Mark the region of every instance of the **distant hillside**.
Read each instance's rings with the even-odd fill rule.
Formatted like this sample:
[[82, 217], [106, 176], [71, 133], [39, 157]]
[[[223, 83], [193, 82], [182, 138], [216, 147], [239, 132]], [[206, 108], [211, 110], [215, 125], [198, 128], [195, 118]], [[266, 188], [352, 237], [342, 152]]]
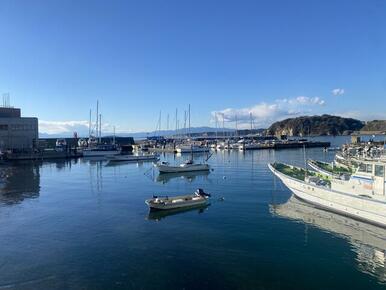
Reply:
[[348, 134], [354, 131], [358, 131], [364, 126], [363, 122], [355, 119], [349, 118], [344, 118], [336, 116], [328, 115], [323, 115], [321, 116], [304, 116], [295, 118], [291, 118], [287, 119], [277, 122], [273, 123], [268, 129], [268, 134], [275, 135], [301, 136], [314, 135], [339, 135]]
[[386, 130], [386, 120], [373, 120], [375, 121], [370, 121], [365, 124], [365, 126], [360, 130], [362, 131], [373, 132], [380, 131], [385, 132]]

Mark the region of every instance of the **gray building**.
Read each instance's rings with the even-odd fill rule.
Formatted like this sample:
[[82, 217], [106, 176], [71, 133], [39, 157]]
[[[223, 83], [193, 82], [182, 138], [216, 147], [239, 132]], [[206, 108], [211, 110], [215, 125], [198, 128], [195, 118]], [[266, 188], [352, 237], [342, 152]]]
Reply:
[[21, 117], [21, 110], [17, 108], [7, 107], [0, 107], [0, 150], [31, 150], [36, 148], [38, 140], [38, 119], [31, 117]]

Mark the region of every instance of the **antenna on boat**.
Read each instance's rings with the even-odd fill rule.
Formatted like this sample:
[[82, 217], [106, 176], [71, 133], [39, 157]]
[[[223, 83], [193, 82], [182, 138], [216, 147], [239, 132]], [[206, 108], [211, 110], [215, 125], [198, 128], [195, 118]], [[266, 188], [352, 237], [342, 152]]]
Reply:
[[307, 168], [307, 164], [306, 151], [306, 147], [304, 143], [303, 146], [303, 151], [304, 157], [305, 173], [305, 179], [307, 176], [307, 170], [308, 172]]

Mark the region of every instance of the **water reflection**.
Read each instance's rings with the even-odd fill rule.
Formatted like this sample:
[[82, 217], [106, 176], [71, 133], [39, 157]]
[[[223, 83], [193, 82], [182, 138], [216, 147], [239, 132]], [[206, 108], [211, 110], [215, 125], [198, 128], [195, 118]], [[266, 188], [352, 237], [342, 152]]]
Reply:
[[356, 252], [356, 258], [359, 270], [375, 277], [382, 283], [386, 283], [386, 272], [385, 265], [386, 259], [385, 255], [386, 251], [386, 229], [365, 223], [333, 213], [319, 209], [300, 201], [293, 196], [284, 204], [276, 205], [270, 205], [271, 213], [278, 216], [300, 221], [317, 227], [323, 230], [347, 239], [351, 246], [352, 251]]
[[185, 180], [189, 182], [193, 182], [196, 178], [201, 177], [207, 179], [207, 178], [210, 173], [209, 171], [198, 171], [194, 172], [176, 173], [163, 173], [158, 175], [155, 181], [165, 184], [172, 180], [173, 179], [180, 179]]
[[148, 220], [152, 220], [159, 221], [167, 217], [179, 214], [196, 211], [199, 215], [205, 212], [210, 204], [205, 204], [203, 205], [199, 205], [194, 207], [179, 209], [163, 210], [149, 211], [149, 213], [147, 217]]
[[0, 196], [0, 203], [9, 204], [13, 204], [18, 203], [22, 201], [27, 198], [35, 198], [39, 196], [40, 188], [40, 170], [38, 162], [31, 162], [19, 162], [12, 164], [8, 164], [0, 168], [2, 179], [1, 177]]

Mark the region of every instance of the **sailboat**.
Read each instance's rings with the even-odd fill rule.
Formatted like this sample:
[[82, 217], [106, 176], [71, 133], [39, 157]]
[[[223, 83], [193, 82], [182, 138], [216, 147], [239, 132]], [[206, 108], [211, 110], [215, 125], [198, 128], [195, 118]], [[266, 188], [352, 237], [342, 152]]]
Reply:
[[121, 148], [114, 143], [112, 144], [102, 144], [101, 139], [101, 125], [102, 123], [101, 118], [101, 114], [99, 114], [99, 103], [97, 100], [96, 123], [95, 125], [96, 129], [96, 137], [92, 136], [91, 131], [91, 112], [90, 110], [89, 139], [89, 147], [84, 149], [83, 150], [83, 157], [101, 157], [117, 155], [121, 153]]

